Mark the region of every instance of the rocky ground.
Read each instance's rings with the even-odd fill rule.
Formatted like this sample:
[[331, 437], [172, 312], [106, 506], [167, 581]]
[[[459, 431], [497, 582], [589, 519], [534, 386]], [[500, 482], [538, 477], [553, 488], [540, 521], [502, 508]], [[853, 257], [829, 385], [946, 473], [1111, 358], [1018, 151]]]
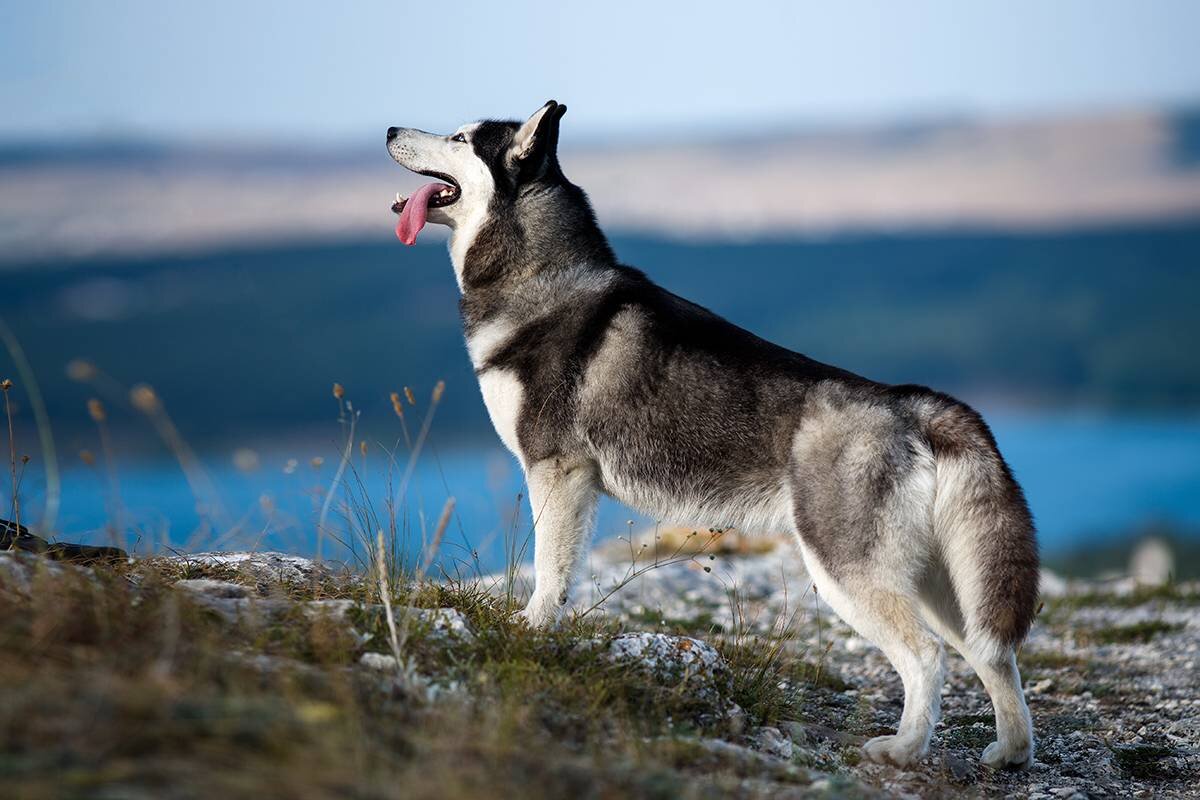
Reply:
[[[344, 775], [344, 750], [315, 777], [286, 790], [288, 780], [247, 792], [258, 772], [244, 752], [219, 790], [233, 796], [360, 796], [468, 796], [483, 788], [502, 796], [538, 784], [548, 796], [808, 796], [1194, 797], [1200, 774], [1200, 585], [1079, 584], [1044, 576], [1044, 608], [1020, 658], [1038, 739], [1035, 765], [1023, 772], [992, 772], [978, 765], [978, 753], [995, 737], [990, 705], [976, 679], [958, 656], [950, 655], [942, 716], [929, 755], [914, 769], [900, 770], [861, 759], [861, 742], [894, 729], [901, 710], [901, 683], [879, 651], [844, 627], [821, 602], [789, 547], [740, 542], [735, 537], [675, 532], [602, 547], [591, 559], [590, 589], [575, 600], [575, 620], [553, 635], [525, 632], [506, 617], [527, 589], [527, 573], [485, 580], [481, 587], [388, 587], [389, 608], [381, 603], [377, 577], [336, 573], [301, 558], [276, 554], [204, 554], [136, 562], [111, 574], [0, 552], [0, 616], [11, 624], [1, 631], [0, 682], [32, 688], [57, 676], [43, 703], [0, 697], [0, 782], [7, 796], [206, 797], [189, 783], [227, 734], [205, 722], [201, 747], [192, 738], [194, 708], [178, 720], [178, 703], [206, 695], [273, 775], [304, 774], [285, 765], [292, 752], [261, 732], [264, 708], [275, 709], [292, 740], [332, 742], [346, 703], [357, 709], [347, 747], [371, 767]], [[77, 624], [80, 614], [114, 630], [125, 607], [144, 611], [117, 640]], [[21, 724], [33, 714], [54, 756], [51, 774]], [[142, 728], [163, 724], [166, 738], [126, 746], [128, 715]], [[122, 744], [96, 753], [93, 740], [110, 725]], [[446, 739], [449, 728], [480, 725], [492, 733]], [[133, 699], [96, 701], [93, 682]], [[149, 677], [126, 689], [113, 681], [143, 669]], [[142, 652], [145, 661], [113, 655], [114, 642]], [[253, 675], [253, 690], [236, 682], [230, 666]], [[296, 763], [323, 763], [321, 756], [301, 747]], [[173, 712], [148, 711], [147, 692]], [[71, 580], [81, 591], [46, 599]], [[360, 751], [363, 731], [374, 731], [367, 757]]]
[[691, 632], [749, 629], [766, 636], [781, 634], [781, 620], [790, 630], [789, 647], [830, 679], [802, 688], [805, 696], [791, 758], [849, 776], [893, 796], [928, 796], [937, 794], [1030, 797], [1196, 797], [1200, 792], [1200, 584], [1149, 587], [1125, 578], [1103, 582], [1067, 581], [1047, 572], [1042, 581], [1043, 608], [1019, 659], [1037, 734], [1036, 762], [1027, 771], [996, 773], [978, 765], [979, 752], [995, 738], [991, 706], [975, 675], [957, 653], [949, 652], [942, 718], [929, 753], [918, 768], [904, 771], [860, 760], [857, 747], [869, 737], [893, 732], [901, 711], [902, 689], [899, 679], [879, 650], [857, 636], [821, 602], [793, 549], [782, 545], [764, 553], [713, 552], [703, 531], [692, 539], [700, 554], [674, 566], [637, 573], [638, 567], [669, 560], [678, 544], [659, 541], [658, 551], [622, 540], [593, 558], [592, 596], [577, 605], [586, 608], [619, 584], [625, 585], [603, 603], [606, 610], [629, 622]]

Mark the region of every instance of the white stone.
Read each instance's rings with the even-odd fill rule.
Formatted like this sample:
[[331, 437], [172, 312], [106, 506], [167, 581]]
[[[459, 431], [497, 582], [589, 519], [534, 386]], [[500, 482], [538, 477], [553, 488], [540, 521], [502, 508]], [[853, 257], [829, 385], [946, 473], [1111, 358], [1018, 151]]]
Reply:
[[1136, 546], [1131, 556], [1129, 570], [1131, 576], [1138, 584], [1150, 586], [1161, 586], [1171, 581], [1175, 572], [1175, 557], [1169, 544], [1161, 538], [1152, 537], [1143, 540]]
[[234, 583], [209, 579], [186, 579], [175, 582], [174, 587], [214, 598], [234, 599], [247, 597], [249, 593], [247, 587]]
[[359, 658], [359, 665], [369, 669], [379, 671], [391, 671], [393, 672], [398, 670], [398, 663], [396, 659], [393, 655], [373, 652], [366, 652]]

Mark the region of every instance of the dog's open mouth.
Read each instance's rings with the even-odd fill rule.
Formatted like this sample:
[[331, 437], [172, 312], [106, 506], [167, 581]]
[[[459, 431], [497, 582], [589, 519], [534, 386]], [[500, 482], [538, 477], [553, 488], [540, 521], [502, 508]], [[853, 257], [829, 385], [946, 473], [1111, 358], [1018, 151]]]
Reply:
[[430, 208], [442, 208], [457, 202], [461, 194], [461, 189], [452, 177], [443, 173], [423, 171], [419, 173], [439, 180], [422, 186], [407, 198], [398, 193], [392, 207], [392, 211], [400, 216], [396, 226], [396, 236], [407, 245], [412, 245], [426, 222]]

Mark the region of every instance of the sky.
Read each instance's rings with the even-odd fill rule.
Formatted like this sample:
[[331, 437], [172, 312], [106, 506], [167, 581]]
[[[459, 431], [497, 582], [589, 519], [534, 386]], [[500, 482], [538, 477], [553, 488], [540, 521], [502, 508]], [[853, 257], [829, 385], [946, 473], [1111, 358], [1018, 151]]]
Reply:
[[1014, 117], [1110, 108], [1170, 106], [1200, 102], [1200, 2], [1080, 0], [813, 2], [535, 2], [454, 0], [331, 3], [327, 0], [166, 2], [157, 0], [27, 2], [0, 0], [0, 139], [110, 137], [263, 139], [329, 142], [363, 138], [393, 124], [445, 131], [473, 118], [525, 116], [550, 97], [567, 104], [577, 132], [584, 135], [739, 130], [790, 124], [823, 125], [961, 116]]

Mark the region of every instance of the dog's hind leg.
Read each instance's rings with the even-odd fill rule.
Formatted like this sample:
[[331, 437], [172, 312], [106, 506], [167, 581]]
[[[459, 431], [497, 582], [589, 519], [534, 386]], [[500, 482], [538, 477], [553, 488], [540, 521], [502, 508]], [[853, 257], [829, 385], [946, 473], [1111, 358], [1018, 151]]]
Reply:
[[864, 753], [874, 761], [905, 766], [917, 761], [927, 752], [933, 729], [940, 716], [944, 656], [941, 642], [922, 622], [915, 599], [898, 592], [898, 586], [869, 578], [864, 574], [836, 579], [825, 570], [818, 558], [801, 543], [805, 563], [820, 595], [840, 617], [864, 637], [878, 646], [900, 675], [905, 694], [902, 714], [896, 734], [877, 737], [864, 744]]
[[960, 406], [943, 408], [925, 424], [936, 458], [935, 535], [939, 557], [929, 563], [933, 568], [922, 590], [930, 621], [964, 657], [980, 677], [992, 701], [996, 717], [997, 739], [982, 752], [981, 761], [991, 768], [1027, 765], [1032, 758], [1034, 743], [1030, 713], [1025, 702], [1015, 656], [1016, 650], [1027, 634], [1036, 614], [1039, 573], [1037, 546], [1031, 517], [1020, 489], [999, 454], [989, 430], [977, 414]]
[[869, 759], [904, 766], [921, 758], [927, 751], [934, 726], [940, 716], [943, 663], [942, 641], [927, 627], [920, 614], [917, 587], [933, 546], [934, 464], [928, 446], [923, 447], [902, 416], [875, 405], [851, 403], [844, 398], [813, 395], [793, 442], [792, 489], [794, 521], [804, 560], [820, 594], [845, 621], [882, 650], [900, 675], [905, 691], [903, 710], [896, 734], [872, 739], [863, 748]]
[[966, 635], [964, 617], [958, 606], [952, 584], [945, 568], [938, 564], [928, 572], [921, 584], [922, 613], [929, 625], [960, 653], [980, 678], [991, 700], [996, 718], [997, 739], [985, 748], [981, 756], [982, 763], [990, 768], [1023, 767], [1031, 762], [1033, 755], [1033, 736], [1031, 716], [1025, 701], [1015, 655], [1015, 648], [994, 643], [982, 647], [973, 645]]
[[528, 604], [521, 614], [531, 625], [540, 626], [556, 622], [568, 602], [571, 585], [587, 551], [598, 495], [598, 477], [595, 464], [589, 461], [570, 462], [566, 459], [554, 458], [530, 465], [526, 473], [535, 532], [535, 588]]
[[982, 764], [991, 768], [1026, 767], [1033, 759], [1033, 737], [1031, 716], [1025, 701], [1014, 649], [998, 657], [995, 653], [985, 655], [968, 650], [962, 653], [980, 678], [991, 699], [996, 717], [997, 739], [986, 747], [981, 755]]

